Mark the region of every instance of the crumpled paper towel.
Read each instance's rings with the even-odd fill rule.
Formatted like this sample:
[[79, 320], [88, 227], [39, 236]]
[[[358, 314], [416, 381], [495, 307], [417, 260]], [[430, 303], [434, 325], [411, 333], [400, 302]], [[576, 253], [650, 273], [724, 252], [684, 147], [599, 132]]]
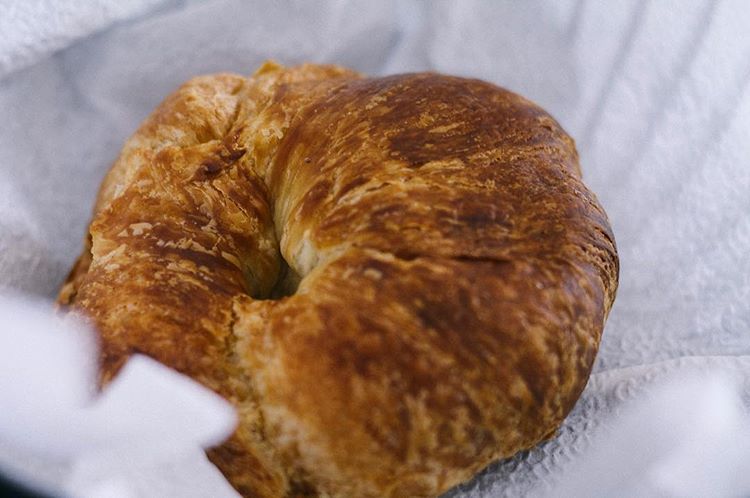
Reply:
[[64, 47], [85, 36], [107, 27], [114, 22], [127, 19], [144, 12], [164, 2], [164, 0], [130, 0], [123, 3], [109, 0], [69, 0], [65, 1], [45, 0], [28, 0], [22, 1], [0, 0], [0, 31], [3, 35], [0, 39], [0, 77], [32, 63], [50, 52]]
[[73, 496], [91, 497], [180, 496], [237, 496], [218, 471], [207, 460], [202, 450], [220, 443], [232, 433], [236, 424], [236, 415], [230, 404], [211, 391], [145, 356], [136, 355], [129, 360], [115, 379], [100, 395], [96, 393], [96, 368], [97, 348], [94, 333], [70, 316], [64, 319], [54, 316], [49, 303], [35, 303], [15, 297], [1, 296], [0, 301], [0, 350], [3, 356], [0, 367], [0, 469], [17, 473], [18, 477], [49, 491], [64, 491]]
[[547, 494], [548, 496], [577, 498], [605, 496], [671, 496], [678, 497], [747, 496], [750, 492], [750, 476], [746, 471], [746, 459], [750, 452], [750, 420], [745, 413], [739, 393], [741, 377], [721, 367], [698, 373], [695, 365], [682, 365], [679, 374], [673, 372], [667, 381], [646, 391], [636, 402], [625, 405], [624, 410], [594, 434], [590, 450], [584, 452]]
[[[0, 284], [47, 298], [53, 295], [78, 252], [98, 183], [127, 136], [166, 94], [192, 75], [216, 71], [252, 72], [266, 57], [290, 64], [304, 61], [341, 63], [372, 74], [429, 69], [487, 79], [525, 95], [549, 110], [577, 141], [586, 182], [595, 191], [610, 215], [621, 256], [621, 283], [590, 384], [556, 438], [488, 470], [448, 496], [521, 496], [571, 490], [597, 495], [617, 482], [612, 474], [575, 481], [577, 461], [586, 468], [587, 455], [599, 455], [624, 475], [645, 460], [671, 469], [692, 468], [691, 457], [706, 463], [705, 469], [731, 468], [748, 448], [702, 455], [670, 441], [726, 442], [702, 423], [684, 423], [681, 414], [697, 411], [695, 421], [721, 420], [730, 405], [740, 421], [750, 401], [750, 146], [750, 13], [743, 0], [627, 0], [616, 2], [581, 0], [509, 2], [479, 1], [299, 1], [166, 1], [147, 14], [99, 30], [51, 55], [46, 51], [62, 46], [39, 43], [20, 67], [0, 79], [0, 269]], [[660, 405], [646, 394], [665, 377], [673, 379], [656, 398], [675, 399], [683, 409], [654, 417]], [[622, 494], [680, 495], [680, 488], [666, 488], [656, 479], [644, 489], [627, 482]], [[718, 482], [706, 472], [678, 474], [697, 491]], [[7, 19], [9, 0], [0, 0], [3, 38], [19, 23]], [[742, 482], [732, 481], [710, 494], [743, 494]], [[722, 373], [733, 381], [681, 382], [693, 372], [710, 379]], [[650, 446], [652, 434], [667, 431], [670, 438], [664, 446]], [[632, 402], [638, 423], [617, 422]], [[628, 437], [595, 436], [606, 426]], [[717, 388], [727, 395], [717, 400], [709, 395]], [[741, 407], [728, 400], [741, 396]], [[614, 444], [621, 450], [600, 452]], [[692, 405], [684, 389], [695, 395]], [[91, 25], [84, 20], [67, 26]], [[738, 444], [744, 429], [736, 429]]]

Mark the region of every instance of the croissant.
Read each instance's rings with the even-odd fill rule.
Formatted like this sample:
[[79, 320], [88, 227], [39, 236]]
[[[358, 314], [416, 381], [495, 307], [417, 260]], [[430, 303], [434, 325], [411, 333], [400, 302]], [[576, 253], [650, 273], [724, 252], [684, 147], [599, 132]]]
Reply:
[[241, 494], [247, 497], [343, 496], [370, 497], [435, 496], [466, 480], [494, 460], [508, 457], [553, 435], [585, 387], [617, 286], [618, 260], [612, 231], [602, 207], [582, 182], [574, 143], [554, 119], [527, 99], [483, 81], [426, 73], [370, 78], [337, 66], [307, 65], [287, 68], [267, 62], [251, 78], [224, 73], [192, 79], [167, 98], [129, 139], [101, 185], [84, 250], [60, 293], [59, 303], [89, 318], [100, 334], [102, 379], [106, 384], [132, 353], [146, 354], [210, 387], [235, 405], [241, 422], [227, 443], [209, 451], [209, 456]]

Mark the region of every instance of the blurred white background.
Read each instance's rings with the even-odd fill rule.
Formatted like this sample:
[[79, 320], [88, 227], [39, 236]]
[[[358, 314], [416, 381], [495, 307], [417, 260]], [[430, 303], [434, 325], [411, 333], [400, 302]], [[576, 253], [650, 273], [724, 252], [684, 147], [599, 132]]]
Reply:
[[[454, 496], [521, 496], [532, 492], [596, 497], [617, 488], [619, 495], [698, 496], [708, 488], [715, 495], [750, 494], [750, 486], [735, 467], [750, 455], [745, 411], [750, 400], [750, 9], [744, 0], [676, 0], [452, 1], [270, 1], [70, 0], [0, 1], [0, 286], [39, 296], [52, 298], [79, 250], [97, 186], [127, 136], [166, 94], [192, 75], [223, 70], [249, 74], [267, 57], [289, 65], [305, 61], [338, 63], [372, 74], [431, 70], [486, 79], [517, 92], [544, 106], [577, 141], [585, 180], [597, 194], [612, 220], [621, 258], [620, 288], [589, 386], [557, 438], [510, 461], [495, 465]], [[675, 400], [667, 406], [647, 394], [650, 385], [672, 379], [659, 398]], [[595, 467], [592, 459], [611, 458], [610, 465]], [[620, 447], [622, 451], [601, 452], [602, 447]]]

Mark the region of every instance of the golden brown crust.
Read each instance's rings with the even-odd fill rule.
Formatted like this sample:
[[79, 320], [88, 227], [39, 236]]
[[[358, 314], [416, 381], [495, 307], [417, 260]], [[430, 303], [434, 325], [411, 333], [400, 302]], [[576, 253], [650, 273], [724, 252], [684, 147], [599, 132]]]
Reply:
[[[617, 285], [618, 265], [614, 240], [605, 213], [581, 181], [573, 142], [549, 115], [525, 99], [487, 83], [426, 73], [367, 79], [338, 67], [306, 65], [288, 69], [268, 63], [249, 79], [224, 74], [192, 80], [165, 101], [130, 140], [102, 186], [90, 232], [92, 243], [61, 293], [61, 300], [92, 318], [102, 335], [104, 375], [110, 378], [132, 351], [146, 353], [214, 388], [237, 406], [243, 421], [234, 437], [210, 456], [245, 496], [434, 496], [467, 479], [490, 462], [532, 446], [557, 429], [586, 383]], [[295, 294], [278, 300], [266, 300], [288, 263], [287, 282], [301, 281]]]

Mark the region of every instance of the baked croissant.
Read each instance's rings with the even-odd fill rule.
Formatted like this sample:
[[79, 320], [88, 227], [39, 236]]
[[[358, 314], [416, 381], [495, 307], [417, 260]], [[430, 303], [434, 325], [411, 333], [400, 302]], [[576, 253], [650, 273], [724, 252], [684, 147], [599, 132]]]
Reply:
[[85, 249], [61, 291], [59, 301], [91, 319], [102, 339], [102, 381], [109, 381], [132, 353], [144, 353], [196, 379], [234, 403], [241, 421], [235, 435], [208, 455], [240, 493], [248, 497], [335, 496], [358, 497], [435, 496], [466, 480], [494, 460], [510, 456], [553, 435], [585, 386], [617, 285], [619, 259], [605, 212], [582, 182], [573, 141], [546, 112], [518, 95], [481, 81], [427, 73], [368, 78], [341, 67], [312, 65], [287, 68], [267, 62], [250, 78], [226, 73], [192, 79], [164, 101], [126, 144], [101, 186]]

